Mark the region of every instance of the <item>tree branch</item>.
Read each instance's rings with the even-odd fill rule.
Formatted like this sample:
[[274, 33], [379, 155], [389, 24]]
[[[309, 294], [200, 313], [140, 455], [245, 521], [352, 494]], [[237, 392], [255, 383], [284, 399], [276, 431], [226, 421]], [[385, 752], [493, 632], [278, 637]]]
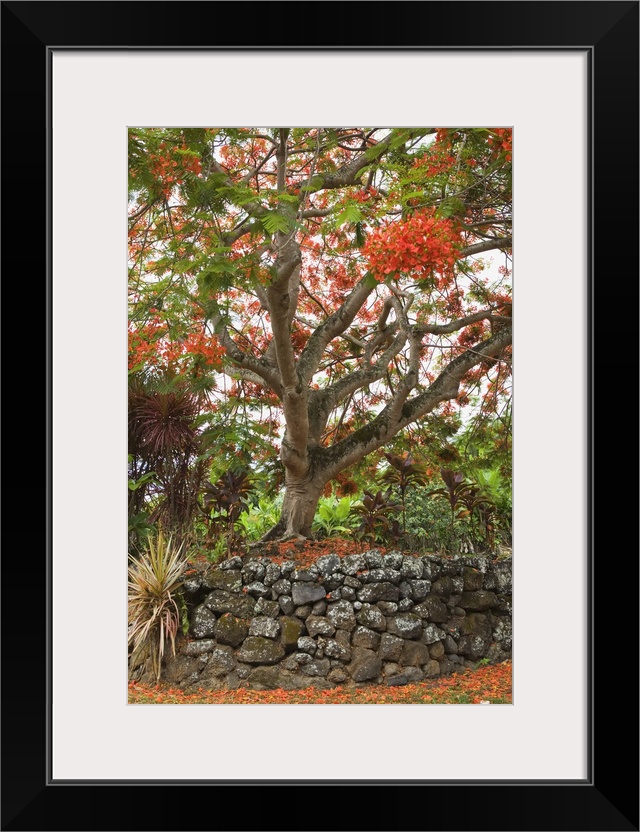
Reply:
[[471, 245], [461, 250], [460, 254], [464, 257], [483, 252], [495, 249], [503, 249], [512, 247], [512, 240], [511, 236], [506, 238], [496, 238]]
[[314, 332], [309, 339], [300, 357], [299, 366], [301, 379], [304, 384], [308, 383], [316, 371], [326, 347], [331, 340], [340, 335], [350, 326], [361, 307], [374, 288], [366, 274], [356, 285], [339, 308], [326, 319]]
[[511, 342], [512, 335], [510, 327], [506, 327], [493, 337], [477, 345], [451, 361], [427, 390], [410, 400], [405, 402], [397, 419], [392, 419], [392, 403], [388, 405], [368, 424], [329, 448], [317, 448], [317, 465], [322, 466], [327, 477], [332, 479], [341, 471], [363, 458], [368, 453], [384, 445], [391, 438], [409, 424], [424, 416], [436, 407], [440, 402], [454, 398], [458, 395], [459, 387], [462, 379], [467, 372], [485, 359], [499, 355]]
[[250, 371], [259, 377], [278, 397], [282, 398], [284, 392], [282, 382], [276, 369], [266, 364], [241, 350], [231, 336], [219, 310], [215, 310], [209, 316], [220, 342], [225, 349], [227, 357], [237, 366]]

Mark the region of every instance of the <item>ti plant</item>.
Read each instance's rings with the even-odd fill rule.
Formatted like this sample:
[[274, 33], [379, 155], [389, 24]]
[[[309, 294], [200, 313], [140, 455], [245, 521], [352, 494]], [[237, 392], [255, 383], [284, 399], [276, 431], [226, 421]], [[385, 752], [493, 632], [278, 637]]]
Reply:
[[475, 486], [465, 483], [463, 474], [446, 468], [440, 468], [440, 474], [446, 487], [434, 490], [430, 492], [430, 496], [446, 499], [449, 503], [450, 511], [450, 518], [451, 536], [452, 542], [455, 538], [455, 531], [454, 524], [457, 510], [464, 504], [463, 500]]
[[398, 455], [391, 453], [384, 453], [390, 467], [383, 472], [380, 478], [381, 482], [399, 487], [402, 507], [402, 531], [406, 533], [406, 510], [405, 495], [409, 486], [426, 485], [428, 478], [426, 467], [423, 463], [418, 462], [408, 453]]
[[216, 533], [226, 540], [228, 554], [237, 549], [240, 542], [236, 528], [236, 524], [242, 512], [248, 511], [249, 507], [247, 499], [253, 488], [247, 471], [228, 469], [215, 483], [204, 486], [203, 491], [203, 511], [208, 523], [207, 543], [211, 543]]
[[[355, 534], [361, 541], [368, 540], [374, 542], [388, 537], [390, 532], [397, 531], [397, 522], [393, 519], [392, 515], [401, 509], [401, 505], [391, 502], [392, 487], [390, 486], [386, 492], [379, 491], [375, 494], [367, 490], [362, 491], [364, 495], [361, 502], [354, 505], [352, 511], [361, 517], [361, 522]], [[396, 525], [394, 530], [394, 521]]]
[[156, 680], [160, 679], [162, 659], [168, 642], [171, 646], [172, 651], [175, 656], [175, 639], [182, 616], [179, 600], [183, 574], [188, 565], [181, 546], [175, 546], [171, 538], [166, 539], [161, 531], [155, 540], [149, 537], [145, 548], [138, 557], [129, 556], [128, 579], [128, 640], [131, 647], [130, 672], [139, 667], [150, 668]]
[[485, 548], [490, 551], [494, 548], [494, 525], [492, 521], [492, 515], [496, 512], [497, 508], [494, 502], [481, 494], [480, 489], [476, 486], [472, 485], [460, 496], [460, 501], [464, 506], [464, 510], [458, 513], [458, 517], [468, 516], [473, 535], [474, 519], [477, 512], [483, 532]]

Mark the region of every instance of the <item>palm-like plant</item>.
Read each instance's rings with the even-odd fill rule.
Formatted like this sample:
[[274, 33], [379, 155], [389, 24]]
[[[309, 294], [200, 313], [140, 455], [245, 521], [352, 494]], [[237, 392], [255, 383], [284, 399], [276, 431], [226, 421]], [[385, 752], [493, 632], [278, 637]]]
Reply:
[[472, 538], [474, 529], [474, 518], [477, 511], [483, 531], [485, 547], [490, 551], [493, 547], [494, 539], [492, 517], [498, 507], [489, 499], [481, 494], [480, 489], [474, 485], [470, 485], [468, 489], [464, 490], [460, 497], [460, 501], [464, 506], [464, 510], [459, 512], [458, 517], [468, 517], [471, 528]]
[[380, 478], [382, 482], [398, 486], [400, 490], [402, 509], [403, 532], [406, 532], [406, 512], [405, 497], [408, 486], [425, 485], [428, 479], [426, 467], [423, 463], [418, 462], [408, 453], [398, 455], [391, 453], [385, 453], [385, 457], [391, 466], [383, 472]]
[[148, 517], [149, 522], [158, 522], [180, 539], [186, 533], [197, 507], [197, 497], [204, 471], [204, 465], [198, 456], [200, 437], [194, 423], [201, 409], [198, 397], [186, 388], [179, 379], [167, 379], [163, 383], [131, 381], [129, 389], [129, 418], [128, 433], [130, 478], [141, 486], [129, 491], [129, 518], [143, 517], [147, 510], [152, 510]]
[[450, 512], [451, 540], [454, 541], [455, 535], [454, 523], [456, 514], [456, 511], [475, 486], [465, 482], [463, 474], [446, 468], [440, 468], [440, 474], [446, 487], [434, 490], [428, 493], [433, 496], [445, 499], [449, 502]]
[[174, 546], [171, 538], [166, 539], [161, 531], [155, 541], [149, 537], [146, 547], [138, 557], [129, 556], [128, 579], [128, 640], [132, 648], [130, 664], [131, 671], [137, 666], [150, 664], [156, 680], [160, 679], [162, 659], [168, 642], [175, 655], [175, 640], [181, 617], [177, 597], [182, 585], [182, 575], [188, 565], [181, 546]]

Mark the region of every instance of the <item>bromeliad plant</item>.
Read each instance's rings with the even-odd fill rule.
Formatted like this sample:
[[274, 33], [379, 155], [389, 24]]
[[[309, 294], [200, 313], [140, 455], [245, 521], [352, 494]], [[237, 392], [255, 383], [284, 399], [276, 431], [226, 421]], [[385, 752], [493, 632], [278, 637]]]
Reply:
[[408, 453], [400, 455], [389, 453], [384, 453], [390, 467], [383, 472], [380, 478], [381, 482], [392, 485], [397, 485], [400, 491], [402, 510], [402, 531], [406, 533], [406, 492], [409, 486], [423, 485], [427, 483], [428, 477], [426, 466], [416, 460]]
[[150, 668], [157, 682], [160, 678], [162, 662], [167, 644], [171, 645], [172, 654], [175, 655], [175, 638], [182, 618], [180, 596], [183, 573], [188, 566], [183, 547], [174, 545], [172, 538], [166, 538], [161, 531], [155, 540], [149, 537], [145, 548], [138, 557], [129, 555], [128, 580], [128, 640], [132, 650], [130, 661], [130, 675], [134, 669], [142, 667], [142, 673]]

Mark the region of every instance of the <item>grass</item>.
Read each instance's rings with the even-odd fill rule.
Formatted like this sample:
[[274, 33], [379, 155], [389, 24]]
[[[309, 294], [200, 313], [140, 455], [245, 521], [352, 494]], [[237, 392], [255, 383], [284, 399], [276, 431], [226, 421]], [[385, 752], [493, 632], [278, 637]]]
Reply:
[[199, 690], [194, 693], [187, 693], [164, 684], [152, 686], [135, 683], [129, 683], [129, 704], [482, 704], [511, 704], [512, 668], [511, 660], [496, 665], [482, 666], [475, 670], [466, 669], [451, 676], [403, 686], [370, 685], [357, 688], [342, 686], [326, 690], [311, 687], [303, 690], [285, 691], [281, 689], [262, 691], [240, 688], [236, 690], [214, 691]]

